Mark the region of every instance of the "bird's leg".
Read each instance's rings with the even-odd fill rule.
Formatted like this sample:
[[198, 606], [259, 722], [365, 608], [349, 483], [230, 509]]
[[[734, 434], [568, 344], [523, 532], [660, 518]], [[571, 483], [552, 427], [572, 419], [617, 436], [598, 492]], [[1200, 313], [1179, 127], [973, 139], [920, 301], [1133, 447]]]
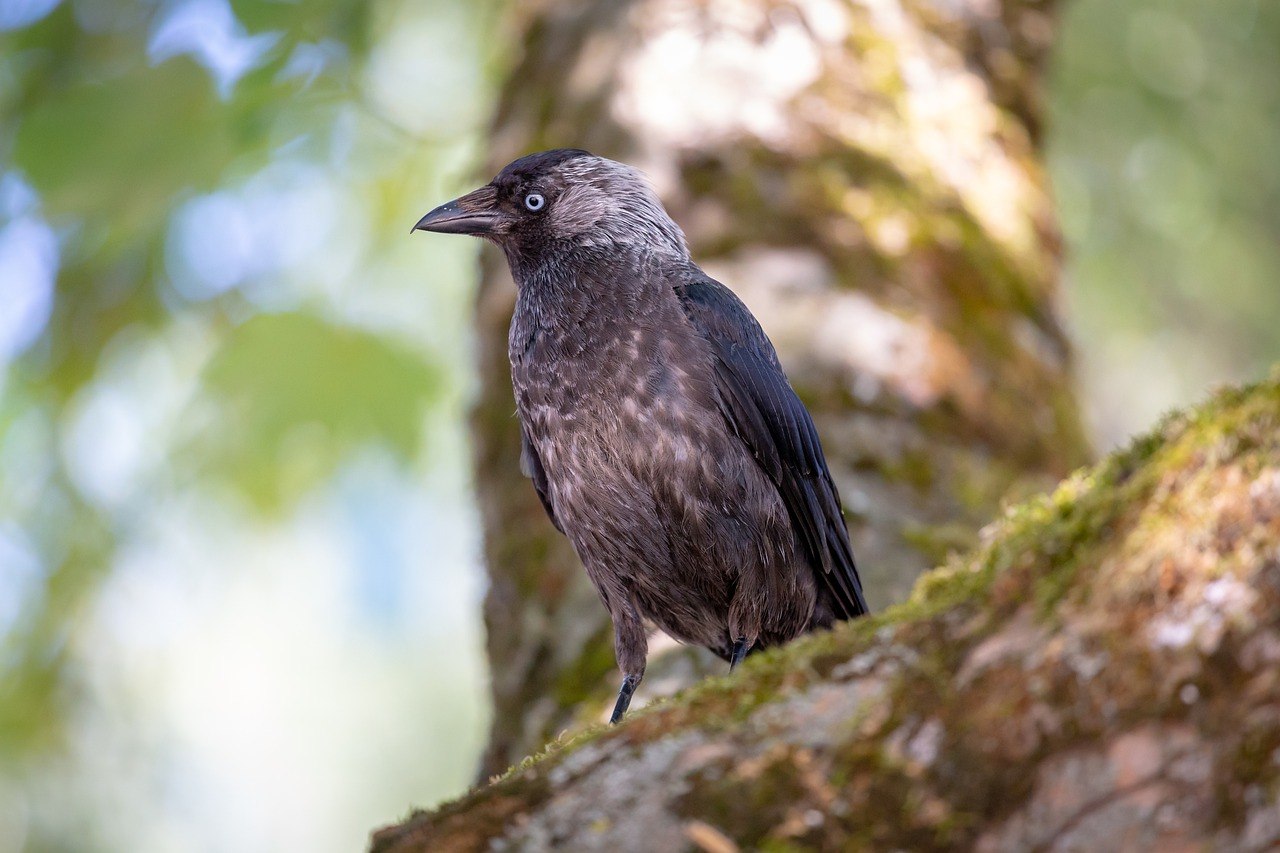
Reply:
[[624, 676], [610, 721], [615, 724], [619, 722], [629, 707], [633, 694], [643, 678], [647, 655], [647, 635], [642, 621], [629, 595], [622, 593], [610, 597], [611, 603], [616, 601], [616, 606], [610, 608], [615, 632], [615, 652], [618, 664]]
[[763, 621], [761, 610], [762, 602], [772, 599], [777, 601], [776, 591], [771, 589], [770, 577], [759, 565], [749, 564], [744, 566], [731, 602], [728, 615], [728, 637], [734, 638], [730, 655], [730, 672], [734, 670], [749, 653], [762, 633]]
[[625, 675], [610, 719], [610, 724], [616, 724], [621, 720], [628, 708], [633, 694], [642, 679], [640, 675]]

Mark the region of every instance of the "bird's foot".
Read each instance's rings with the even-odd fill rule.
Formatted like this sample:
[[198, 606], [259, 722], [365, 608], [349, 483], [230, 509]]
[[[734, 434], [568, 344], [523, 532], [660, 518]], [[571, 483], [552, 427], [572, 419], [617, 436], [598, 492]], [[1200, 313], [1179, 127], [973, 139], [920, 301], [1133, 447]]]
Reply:
[[730, 667], [730, 671], [733, 671], [743, 660], [754, 644], [745, 637], [741, 637], [734, 643], [731, 654]]
[[616, 724], [621, 720], [628, 708], [633, 694], [642, 679], [637, 675], [625, 675], [610, 719], [610, 724]]

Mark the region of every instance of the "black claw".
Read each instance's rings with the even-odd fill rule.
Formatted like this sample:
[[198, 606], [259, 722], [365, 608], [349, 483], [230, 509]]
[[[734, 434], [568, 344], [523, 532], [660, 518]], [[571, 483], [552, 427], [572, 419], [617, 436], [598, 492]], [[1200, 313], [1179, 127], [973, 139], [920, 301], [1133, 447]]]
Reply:
[[610, 720], [610, 724], [616, 724], [621, 720], [628, 708], [633, 694], [641, 679], [634, 675], [626, 675], [623, 680]]
[[731, 652], [730, 669], [732, 671], [740, 664], [750, 650], [752, 645], [744, 636], [735, 641]]

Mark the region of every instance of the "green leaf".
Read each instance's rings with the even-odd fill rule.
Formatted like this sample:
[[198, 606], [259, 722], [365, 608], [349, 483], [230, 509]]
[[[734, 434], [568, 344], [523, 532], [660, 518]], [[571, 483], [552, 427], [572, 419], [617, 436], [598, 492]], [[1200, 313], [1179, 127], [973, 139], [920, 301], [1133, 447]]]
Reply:
[[55, 213], [103, 214], [112, 211], [130, 221], [163, 219], [175, 190], [192, 185], [211, 184], [233, 151], [233, 141], [218, 120], [220, 108], [206, 73], [185, 58], [171, 61], [161, 74], [140, 67], [133, 73], [107, 81], [81, 83], [36, 106], [20, 124], [14, 159], [41, 191], [48, 208]]
[[365, 445], [379, 444], [408, 460], [420, 447], [424, 409], [440, 386], [438, 374], [415, 352], [369, 332], [333, 325], [311, 314], [292, 313], [256, 316], [234, 330], [204, 372], [205, 388], [221, 404], [220, 417], [200, 443], [211, 477], [223, 477], [265, 510], [280, 509], [328, 477], [350, 452]]

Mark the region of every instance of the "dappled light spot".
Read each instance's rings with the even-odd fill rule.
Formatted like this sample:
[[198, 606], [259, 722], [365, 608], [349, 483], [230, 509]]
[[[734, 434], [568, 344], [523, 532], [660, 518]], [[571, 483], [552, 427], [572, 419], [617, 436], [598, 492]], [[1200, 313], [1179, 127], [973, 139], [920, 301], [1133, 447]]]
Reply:
[[209, 351], [208, 330], [198, 323], [188, 322], [172, 329], [168, 335], [153, 336], [136, 325], [120, 331], [104, 350], [94, 380], [85, 384], [64, 408], [61, 427], [57, 432], [66, 473], [80, 494], [93, 505], [111, 512], [128, 511], [129, 502], [154, 491], [165, 473], [168, 455], [187, 438], [179, 423], [190, 429], [200, 422], [190, 404], [190, 381]]
[[172, 217], [166, 248], [166, 262], [173, 286], [186, 299], [197, 301], [209, 300], [250, 281], [269, 289], [271, 280], [309, 262], [328, 244], [327, 267], [341, 275], [348, 267], [340, 262], [346, 239], [331, 239], [338, 226], [341, 200], [336, 189], [320, 168], [282, 162], [268, 167], [239, 188], [222, 190], [189, 200]]
[[[164, 849], [155, 837], [200, 838], [217, 850], [324, 850], [359, 846], [361, 811], [379, 811], [378, 781], [389, 774], [424, 797], [445, 795], [444, 777], [465, 778], [479, 734], [479, 626], [430, 580], [465, 587], [474, 599], [476, 582], [462, 565], [439, 565], [421, 521], [436, 508], [418, 503], [384, 520], [383, 530], [402, 542], [404, 563], [386, 567], [400, 578], [404, 619], [382, 619], [374, 632], [360, 609], [359, 578], [349, 561], [352, 527], [362, 524], [342, 495], [326, 489], [277, 525], [257, 525], [242, 506], [210, 494], [187, 494], [150, 512], [84, 618], [75, 643], [99, 690], [88, 716], [91, 727], [77, 734], [76, 760], [105, 775], [115, 762], [129, 761], [135, 731], [162, 739], [170, 763], [162, 766], [149, 787], [165, 804], [164, 822], [142, 821], [129, 827], [128, 849]], [[443, 737], [405, 750], [402, 732], [423, 728]], [[436, 630], [448, 632], [448, 655], [422, 653]], [[373, 794], [351, 794], [347, 780], [353, 776], [375, 779]], [[382, 698], [408, 680], [415, 701], [389, 702]], [[424, 702], [422, 695], [437, 684], [470, 686]], [[341, 816], [341, 841], [334, 843], [333, 815]], [[411, 477], [399, 477], [401, 488], [413, 490]]]
[[0, 6], [0, 31], [20, 29], [35, 23], [50, 14], [59, 4], [60, 0], [5, 0]]
[[189, 54], [208, 70], [216, 84], [219, 95], [225, 100], [230, 96], [238, 80], [246, 73], [262, 64], [270, 50], [280, 38], [281, 33], [269, 32], [249, 36], [226, 0], [186, 0], [173, 8], [154, 30], [148, 42], [148, 57], [153, 64], [159, 64], [175, 56]]
[[[619, 118], [651, 141], [688, 146], [721, 138], [752, 135], [781, 144], [796, 131], [785, 105], [818, 78], [822, 69], [821, 58], [809, 30], [799, 18], [780, 18], [765, 25], [763, 10], [745, 5], [722, 11], [715, 5], [696, 11], [673, 3], [647, 12], [643, 27], [650, 30], [642, 47], [628, 58], [621, 74], [621, 84], [614, 110]], [[822, 18], [827, 27], [838, 30], [842, 24], [828, 15]], [[700, 15], [718, 14], [716, 26], [708, 27]]]
[[231, 193], [219, 192], [197, 198], [187, 203], [175, 214], [169, 247], [170, 270], [174, 287], [187, 299], [198, 300], [212, 298], [236, 286], [248, 276], [255, 260], [253, 224], [245, 207]]
[[457, 133], [460, 128], [474, 125], [484, 115], [482, 94], [484, 82], [478, 66], [466, 60], [467, 55], [478, 49], [467, 16], [451, 10], [428, 19], [406, 17], [389, 30], [370, 55], [362, 84], [377, 113], [403, 130], [432, 137]]
[[69, 428], [65, 434], [63, 449], [71, 477], [83, 495], [98, 504], [110, 507], [120, 504], [131, 492], [150, 446], [145, 425], [139, 418], [131, 399], [119, 389], [110, 385], [95, 385], [84, 390], [69, 420]]
[[[23, 614], [31, 612], [34, 605], [33, 599], [41, 593], [45, 567], [33, 544], [23, 530], [8, 522], [0, 522], [0, 643], [4, 642], [8, 634], [19, 622]], [[0, 672], [4, 671], [7, 662], [4, 657], [0, 657]]]
[[28, 348], [43, 331], [52, 311], [55, 280], [59, 263], [57, 240], [51, 228], [36, 216], [26, 216], [12, 221], [0, 228], [0, 366]]
[[348, 58], [348, 51], [344, 45], [332, 39], [327, 39], [316, 43], [304, 42], [297, 44], [277, 74], [277, 80], [301, 79], [304, 85], [310, 85], [324, 71], [333, 65]]

